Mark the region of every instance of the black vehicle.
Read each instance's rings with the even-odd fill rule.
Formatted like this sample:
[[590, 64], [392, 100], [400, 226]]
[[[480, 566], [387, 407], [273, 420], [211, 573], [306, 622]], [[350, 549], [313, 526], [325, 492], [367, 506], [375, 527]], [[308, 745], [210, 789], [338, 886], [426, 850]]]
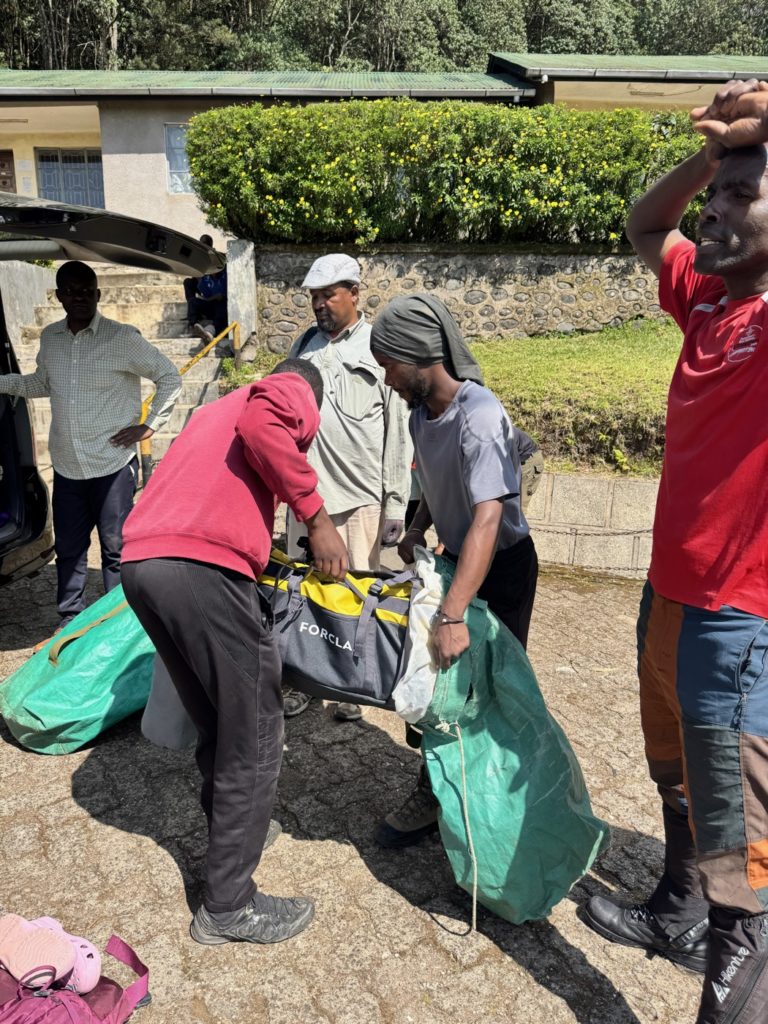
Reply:
[[[108, 262], [173, 273], [199, 275], [219, 271], [226, 265], [223, 256], [200, 242], [171, 229], [111, 212], [0, 192], [0, 259], [75, 259]], [[37, 470], [34, 436], [26, 400], [0, 393], [0, 586], [37, 571], [53, 558], [53, 538], [48, 491]], [[0, 293], [0, 374], [21, 372], [7, 330]]]
[[[47, 487], [38, 473], [35, 455], [35, 441], [27, 403], [24, 399], [0, 393], [0, 586], [40, 570], [53, 556], [53, 537]], [[20, 371], [8, 336], [0, 297], [0, 374]]]

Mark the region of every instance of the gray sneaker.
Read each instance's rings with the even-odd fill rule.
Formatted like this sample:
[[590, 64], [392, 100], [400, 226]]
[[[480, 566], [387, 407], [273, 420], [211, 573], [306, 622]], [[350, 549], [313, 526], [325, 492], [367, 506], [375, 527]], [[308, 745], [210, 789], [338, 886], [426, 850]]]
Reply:
[[201, 339], [205, 344], [209, 344], [213, 339], [215, 335], [210, 330], [199, 323], [195, 323], [192, 328], [192, 333], [197, 337]]
[[201, 906], [195, 914], [190, 926], [190, 935], [196, 942], [206, 945], [215, 945], [230, 942], [244, 942], [264, 944], [280, 942], [295, 936], [308, 926], [314, 915], [314, 902], [306, 898], [288, 898], [272, 897], [257, 891], [247, 905], [239, 910], [225, 913], [214, 913]]
[[284, 718], [290, 718], [295, 717], [303, 713], [309, 706], [314, 698], [300, 691], [290, 688], [283, 688]]
[[348, 702], [339, 702], [334, 709], [334, 718], [339, 721], [355, 721], [362, 718], [362, 711], [359, 705]]

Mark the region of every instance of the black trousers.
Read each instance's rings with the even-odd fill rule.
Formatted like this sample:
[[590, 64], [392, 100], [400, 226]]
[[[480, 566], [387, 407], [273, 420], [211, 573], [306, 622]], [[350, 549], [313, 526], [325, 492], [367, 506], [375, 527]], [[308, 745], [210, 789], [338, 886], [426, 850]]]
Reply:
[[[533, 540], [528, 536], [517, 544], [496, 553], [486, 577], [478, 592], [478, 597], [487, 602], [490, 609], [526, 649], [538, 577], [538, 560]], [[421, 744], [421, 733], [406, 725], [406, 739], [409, 745], [418, 750]], [[454, 562], [458, 560], [457, 556], [446, 551], [443, 556]]]
[[260, 859], [275, 798], [283, 748], [284, 725], [281, 686], [281, 664], [267, 609], [263, 606], [254, 581], [234, 571], [207, 564], [181, 559], [157, 558], [123, 564], [123, 585], [127, 599], [164, 662], [181, 699], [199, 733], [196, 758], [202, 776], [201, 803], [210, 827], [204, 905], [212, 912], [234, 911], [246, 905], [254, 892], [253, 873]]
[[87, 555], [93, 528], [97, 528], [100, 542], [104, 588], [107, 593], [120, 583], [120, 563], [123, 525], [132, 508], [137, 483], [138, 463], [135, 455], [123, 469], [105, 476], [79, 480], [70, 479], [54, 472], [52, 505], [56, 555], [58, 611], [64, 621], [71, 619], [85, 608], [85, 588], [87, 577]]
[[[526, 649], [538, 578], [538, 560], [533, 540], [529, 536], [513, 546], [497, 552], [484, 581], [478, 592], [478, 597], [487, 602], [490, 609]], [[458, 557], [445, 551], [444, 556], [456, 562]]]

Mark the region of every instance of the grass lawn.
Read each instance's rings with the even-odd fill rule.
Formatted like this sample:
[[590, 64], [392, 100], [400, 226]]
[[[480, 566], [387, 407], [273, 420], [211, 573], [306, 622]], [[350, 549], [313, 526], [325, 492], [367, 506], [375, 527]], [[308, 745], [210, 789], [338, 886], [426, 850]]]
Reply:
[[[514, 422], [532, 435], [542, 447], [550, 468], [574, 469], [649, 475], [659, 473], [663, 448], [666, 395], [681, 343], [680, 330], [670, 322], [641, 320], [593, 334], [549, 335], [474, 344], [473, 352], [481, 365], [487, 386], [497, 394]], [[260, 349], [255, 362], [235, 371], [231, 360], [224, 365], [223, 390], [230, 390], [269, 371], [281, 357]]]

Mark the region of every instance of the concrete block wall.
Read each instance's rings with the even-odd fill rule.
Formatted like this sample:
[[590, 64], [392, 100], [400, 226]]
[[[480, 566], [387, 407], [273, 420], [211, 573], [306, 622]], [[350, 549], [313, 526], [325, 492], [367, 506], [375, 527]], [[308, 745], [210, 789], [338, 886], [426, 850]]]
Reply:
[[644, 577], [650, 561], [651, 535], [659, 480], [632, 479], [566, 474], [545, 473], [538, 489], [531, 502], [527, 515], [541, 562], [635, 577]]

